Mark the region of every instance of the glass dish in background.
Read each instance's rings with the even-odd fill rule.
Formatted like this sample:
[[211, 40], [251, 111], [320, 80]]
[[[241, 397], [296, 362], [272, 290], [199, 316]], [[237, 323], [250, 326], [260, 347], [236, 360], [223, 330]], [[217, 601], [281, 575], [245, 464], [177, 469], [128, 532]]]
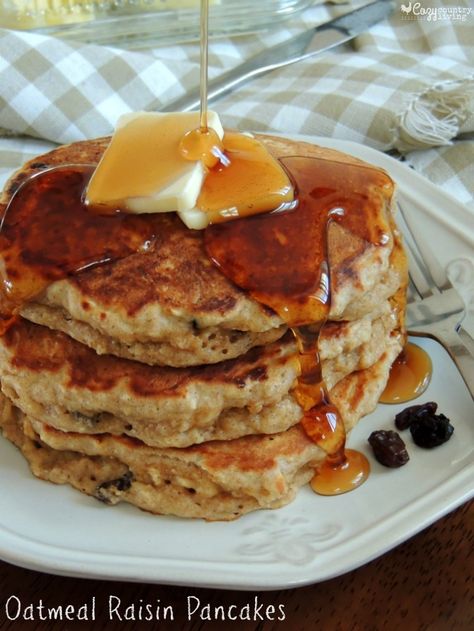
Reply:
[[[199, 0], [38, 0], [34, 1], [16, 0], [4, 0], [0, 4], [0, 26], [13, 29], [27, 29], [68, 39], [101, 44], [109, 44], [126, 48], [135, 48], [193, 40], [199, 38]], [[255, 31], [269, 27], [314, 4], [314, 0], [210, 0], [209, 23], [209, 33], [211, 37]]]

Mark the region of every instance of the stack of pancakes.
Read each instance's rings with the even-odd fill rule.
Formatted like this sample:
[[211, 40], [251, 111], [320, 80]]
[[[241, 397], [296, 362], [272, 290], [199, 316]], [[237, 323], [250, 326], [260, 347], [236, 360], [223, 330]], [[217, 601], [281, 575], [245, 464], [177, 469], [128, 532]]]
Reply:
[[[158, 248], [104, 264], [51, 284], [36, 300], [24, 306], [15, 324], [0, 339], [0, 376], [3, 395], [1, 421], [4, 435], [21, 449], [36, 476], [57, 483], [67, 483], [110, 504], [127, 501], [153, 513], [227, 520], [259, 508], [274, 508], [291, 501], [299, 487], [309, 481], [326, 454], [308, 438], [299, 425], [302, 412], [292, 393], [300, 366], [292, 333], [277, 315], [232, 284], [210, 261], [204, 249], [202, 231], [190, 231], [174, 213], [158, 216], [166, 236]], [[386, 383], [391, 364], [402, 349], [405, 275], [405, 262], [395, 228], [386, 243], [375, 246], [338, 231], [336, 223], [329, 242], [332, 300], [329, 320], [320, 335], [319, 350], [324, 379], [332, 402], [338, 406], [348, 432], [363, 415], [373, 410]], [[108, 141], [104, 139], [61, 147], [30, 162], [8, 182], [2, 206], [29, 175], [56, 164], [96, 164]], [[337, 152], [262, 135], [262, 140], [276, 157], [296, 154], [337, 159], [341, 166], [358, 161]], [[385, 217], [391, 215], [392, 205], [380, 202], [379, 213]], [[339, 246], [332, 252], [331, 241]]]

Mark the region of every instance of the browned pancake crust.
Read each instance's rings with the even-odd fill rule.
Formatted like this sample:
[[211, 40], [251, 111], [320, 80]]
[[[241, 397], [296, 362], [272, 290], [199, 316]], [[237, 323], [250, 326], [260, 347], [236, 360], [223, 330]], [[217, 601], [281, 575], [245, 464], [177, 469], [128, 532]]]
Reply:
[[66, 387], [104, 393], [119, 387], [129, 396], [141, 398], [158, 398], [162, 396], [178, 399], [183, 397], [189, 385], [199, 383], [214, 384], [220, 387], [231, 386], [242, 390], [248, 382], [264, 382], [268, 380], [267, 365], [272, 361], [293, 364], [295, 375], [298, 365], [290, 332], [282, 342], [253, 349], [241, 357], [215, 364], [184, 368], [150, 366], [108, 355], [98, 356], [93, 350], [63, 334], [29, 322], [20, 318], [3, 336], [2, 345], [11, 350], [13, 356], [12, 363], [16, 368], [29, 370], [33, 373], [65, 371], [68, 376]]
[[245, 513], [261, 508], [276, 508], [292, 501], [298, 488], [312, 478], [314, 466], [324, 458], [324, 453], [310, 441], [299, 427], [270, 437], [262, 436], [248, 437], [233, 441], [212, 443], [180, 450], [156, 450], [132, 439], [104, 435], [92, 436], [77, 434], [64, 434], [44, 424], [28, 419], [0, 395], [1, 402], [0, 427], [7, 438], [19, 447], [37, 477], [59, 484], [68, 484], [108, 504], [117, 504], [123, 500], [150, 512], [214, 520], [231, 520]]
[[[107, 433], [136, 437], [148, 444], [159, 447], [182, 447], [215, 439], [224, 440], [234, 439], [244, 435], [284, 431], [299, 421], [302, 411], [291, 392], [300, 368], [291, 334], [270, 345], [253, 349], [239, 358], [212, 365], [188, 368], [153, 367], [111, 356], [99, 356], [93, 350], [65, 335], [21, 319], [0, 339], [0, 366], [3, 392], [27, 415], [65, 431], [88, 433]], [[333, 325], [334, 343], [330, 344], [324, 335], [324, 353], [333, 348], [340, 350], [339, 354], [323, 360], [323, 372], [331, 397], [335, 385], [355, 370], [360, 371], [375, 364], [398, 336], [395, 331], [396, 319], [391, 313], [374, 321], [338, 325], [346, 334], [340, 336]], [[341, 412], [347, 427], [352, 426], [362, 413], [358, 405], [347, 406], [341, 401]], [[374, 380], [378, 387], [381, 382], [378, 375]]]
[[[87, 299], [99, 302], [106, 312], [108, 307], [125, 308], [129, 315], [135, 314], [148, 304], [158, 302], [166, 311], [179, 310], [194, 314], [197, 321], [202, 316], [215, 313], [217, 317], [234, 308], [239, 301], [249, 300], [244, 293], [229, 281], [211, 262], [204, 249], [203, 232], [188, 229], [175, 213], [162, 213], [153, 216], [152, 220], [156, 224], [157, 244], [152, 253], [131, 255], [110, 264], [103, 264], [69, 278], [68, 282], [79, 288], [84, 297], [83, 309], [88, 310]], [[62, 146], [27, 163], [8, 181], [0, 203], [0, 215], [11, 196], [29, 176], [54, 166], [68, 164], [97, 164], [110, 139], [103, 138]], [[266, 329], [281, 325], [267, 308], [251, 301], [260, 313]]]
[[[311, 479], [315, 467], [326, 455], [306, 435], [298, 425], [284, 432], [268, 436], [250, 436], [230, 441], [216, 441], [181, 449], [157, 449], [128, 437], [105, 434], [93, 435], [59, 431], [46, 424], [26, 417], [0, 394], [0, 425], [5, 436], [20, 448], [36, 476], [57, 483], [67, 483], [110, 504], [126, 501], [151, 512], [209, 519], [233, 519], [244, 513], [261, 508], [275, 508], [291, 501], [299, 487]], [[354, 373], [337, 385], [337, 400], [356, 417], [374, 408], [387, 377], [390, 366], [401, 346], [394, 340], [377, 364], [369, 369]]]
[[[105, 264], [52, 284], [36, 301], [25, 307], [23, 315], [35, 322], [62, 330], [101, 353], [110, 353], [151, 364], [179, 366], [216, 362], [245, 353], [253, 346], [274, 341], [284, 334], [285, 327], [280, 319], [268, 309], [250, 298], [225, 278], [209, 259], [203, 246], [203, 232], [188, 230], [174, 212], [155, 216], [158, 238], [156, 246], [151, 252], [132, 255], [110, 264]], [[332, 291], [331, 318], [340, 320], [360, 318], [394, 292], [400, 283], [400, 275], [397, 269], [389, 269], [389, 258], [393, 244], [391, 240], [380, 246], [371, 245], [332, 223], [329, 232], [329, 244]], [[10, 181], [3, 197], [2, 205], [28, 176], [51, 166], [69, 163], [96, 163], [110, 139], [104, 138], [61, 147], [26, 164]], [[343, 164], [363, 164], [356, 159], [339, 152], [304, 143], [262, 135], [261, 139], [275, 156], [282, 157], [293, 155], [323, 157]], [[370, 198], [380, 221], [388, 225], [390, 205], [380, 190], [367, 189], [366, 193]], [[374, 288], [378, 289], [374, 298], [369, 297]]]

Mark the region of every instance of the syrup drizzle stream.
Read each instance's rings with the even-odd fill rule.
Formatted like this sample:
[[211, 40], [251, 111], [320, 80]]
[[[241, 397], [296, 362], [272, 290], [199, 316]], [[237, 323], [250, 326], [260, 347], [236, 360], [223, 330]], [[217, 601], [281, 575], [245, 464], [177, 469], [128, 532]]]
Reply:
[[384, 173], [359, 165], [345, 164], [343, 169], [339, 164], [327, 159], [292, 156], [280, 160], [294, 180], [299, 204], [289, 212], [264, 214], [210, 227], [205, 231], [207, 253], [228, 277], [258, 300], [272, 308], [291, 327], [297, 343], [300, 366], [300, 374], [293, 392], [303, 410], [302, 425], [308, 436], [326, 452], [327, 457], [312, 481], [312, 487], [321, 494], [337, 494], [353, 489], [365, 480], [369, 471], [369, 464], [363, 455], [345, 448], [345, 428], [338, 410], [331, 402], [325, 386], [318, 354], [318, 335], [330, 312], [329, 272], [331, 252], [328, 247], [328, 239], [340, 228], [359, 238], [364, 248], [369, 244], [385, 244], [391, 228], [379, 214], [380, 205], [388, 202], [393, 192], [393, 183]]
[[208, 171], [197, 201], [197, 207], [208, 214], [210, 223], [218, 223], [275, 209], [289, 208], [293, 202], [293, 192], [285, 172], [258, 140], [243, 134], [226, 132], [221, 142], [215, 130], [208, 126], [207, 105], [208, 83], [208, 0], [201, 0], [200, 41], [200, 127], [187, 132], [180, 141], [180, 155], [189, 160], [201, 160]]
[[208, 27], [209, 5], [209, 0], [201, 0], [200, 5], [200, 124], [201, 130], [205, 131], [208, 129], [207, 110], [208, 78]]
[[208, 0], [201, 0], [200, 7], [200, 126], [186, 133], [180, 143], [180, 151], [182, 156], [189, 160], [201, 160], [206, 168], [211, 168], [217, 164], [220, 160], [225, 160], [221, 141], [214, 129], [208, 127], [208, 107], [207, 103], [208, 85], [208, 24], [209, 4]]

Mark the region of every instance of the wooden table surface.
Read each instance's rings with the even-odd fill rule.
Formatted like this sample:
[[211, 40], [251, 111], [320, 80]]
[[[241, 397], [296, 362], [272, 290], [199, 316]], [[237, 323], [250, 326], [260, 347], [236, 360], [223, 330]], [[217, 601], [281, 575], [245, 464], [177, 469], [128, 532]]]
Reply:
[[[65, 631], [69, 629], [129, 631], [133, 629], [179, 629], [185, 631], [197, 631], [207, 627], [221, 630], [268, 631], [275, 629], [294, 631], [449, 631], [474, 631], [474, 591], [473, 568], [474, 533], [474, 501], [461, 507], [397, 548], [365, 566], [340, 577], [311, 586], [290, 590], [255, 593], [91, 580], [58, 577], [22, 569], [0, 562], [0, 631], [40, 630], [45, 631]], [[13, 594], [21, 601], [22, 612], [32, 603], [35, 607], [41, 598], [46, 607], [71, 604], [77, 608], [96, 597], [96, 621], [40, 621], [36, 612], [34, 621], [8, 620], [5, 601]], [[262, 607], [261, 612], [272, 603], [276, 608], [275, 616], [280, 615], [279, 604], [286, 620], [212, 621], [202, 620], [196, 613], [189, 622], [187, 616], [187, 600], [189, 596], [193, 605], [200, 601], [204, 619], [208, 610], [220, 605], [227, 611], [230, 605], [238, 606], [230, 611], [231, 615], [250, 605], [252, 618], [255, 598]], [[174, 618], [160, 621], [139, 621], [137, 612], [135, 622], [109, 620], [108, 602], [111, 595], [121, 598], [123, 612], [128, 605], [134, 604], [136, 613], [140, 602], [172, 606]], [[8, 611], [11, 618], [15, 615], [13, 609]]]

